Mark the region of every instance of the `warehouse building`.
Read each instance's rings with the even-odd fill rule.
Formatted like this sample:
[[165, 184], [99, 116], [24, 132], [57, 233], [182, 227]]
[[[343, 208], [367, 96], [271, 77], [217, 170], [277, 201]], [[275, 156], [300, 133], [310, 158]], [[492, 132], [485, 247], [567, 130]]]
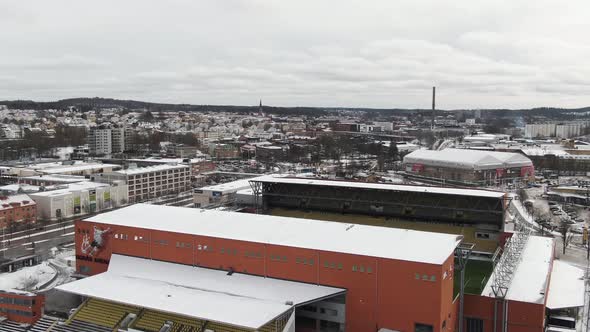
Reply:
[[38, 215], [40, 220], [52, 221], [79, 216], [79, 217], [121, 206], [128, 203], [128, 193], [127, 186], [122, 180], [111, 184], [91, 182], [80, 182], [67, 185], [63, 185], [58, 189], [33, 193], [29, 195], [37, 204]]
[[417, 150], [405, 156], [403, 160], [406, 175], [411, 178], [430, 180], [447, 184], [480, 186], [485, 185], [495, 185], [507, 183], [520, 183], [534, 180], [534, 167], [532, 162], [529, 158], [517, 153], [500, 152], [466, 149], [449, 149], [439, 150]]

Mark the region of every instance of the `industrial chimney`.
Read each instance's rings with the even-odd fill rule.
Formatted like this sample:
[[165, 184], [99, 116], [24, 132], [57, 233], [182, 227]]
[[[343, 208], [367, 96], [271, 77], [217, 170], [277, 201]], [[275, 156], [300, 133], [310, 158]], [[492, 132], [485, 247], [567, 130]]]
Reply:
[[436, 114], [435, 107], [435, 101], [436, 87], [433, 87], [432, 90], [432, 116], [431, 129], [434, 129], [435, 127], [435, 118]]

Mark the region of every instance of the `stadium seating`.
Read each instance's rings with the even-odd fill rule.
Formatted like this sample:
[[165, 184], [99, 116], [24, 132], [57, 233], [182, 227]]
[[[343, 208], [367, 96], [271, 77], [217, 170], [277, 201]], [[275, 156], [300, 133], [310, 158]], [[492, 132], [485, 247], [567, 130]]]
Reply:
[[158, 332], [165, 322], [169, 321], [173, 323], [171, 332], [194, 332], [199, 331], [204, 322], [195, 319], [191, 319], [176, 315], [163, 313], [150, 310], [145, 310], [140, 313], [138, 318], [133, 325], [134, 328], [152, 332]]
[[113, 303], [94, 299], [90, 299], [83, 304], [69, 321], [81, 321], [101, 326], [113, 328], [129, 313], [138, 313], [140, 309], [132, 306]]

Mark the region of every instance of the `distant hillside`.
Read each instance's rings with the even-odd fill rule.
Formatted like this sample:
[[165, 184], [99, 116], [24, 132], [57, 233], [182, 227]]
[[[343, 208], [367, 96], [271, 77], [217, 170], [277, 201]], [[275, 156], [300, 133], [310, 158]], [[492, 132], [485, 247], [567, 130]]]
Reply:
[[[258, 111], [258, 106], [212, 105], [169, 104], [107, 98], [96, 98], [73, 98], [50, 102], [38, 102], [30, 100], [22, 100], [0, 101], [0, 105], [5, 105], [12, 109], [32, 109], [36, 110], [53, 109], [65, 109], [73, 105], [83, 111], [108, 108], [119, 107], [126, 109], [148, 109], [152, 111], [217, 112], [253, 113]], [[386, 109], [333, 107], [282, 107], [264, 106], [264, 111], [268, 113], [279, 114], [320, 115], [330, 111], [344, 109], [358, 111], [367, 111], [384, 114], [407, 114], [418, 113], [429, 114], [430, 110], [424, 109], [402, 109], [398, 108]], [[486, 114], [492, 112], [495, 116], [508, 117], [534, 115], [558, 118], [565, 113], [581, 113], [590, 112], [590, 107], [571, 109], [545, 107], [543, 108], [519, 109], [482, 109]], [[463, 110], [451, 110], [455, 111], [465, 111]]]

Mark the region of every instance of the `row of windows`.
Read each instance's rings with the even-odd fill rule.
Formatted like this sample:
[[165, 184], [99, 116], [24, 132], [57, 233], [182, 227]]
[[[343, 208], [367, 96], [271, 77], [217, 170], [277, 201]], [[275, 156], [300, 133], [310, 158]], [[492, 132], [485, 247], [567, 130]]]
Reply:
[[223, 248], [223, 246], [220, 250], [220, 253], [223, 254], [233, 255], [237, 255], [238, 251], [235, 249], [227, 248]]
[[262, 253], [258, 252], [253, 252], [245, 251], [244, 257], [255, 258], [261, 258], [263, 257]]
[[288, 260], [286, 256], [276, 255], [271, 254], [270, 256], [270, 260], [273, 261], [287, 262]]
[[30, 306], [35, 304], [35, 300], [33, 299], [11, 298], [13, 297], [0, 297], [0, 303], [5, 304], [9, 304], [25, 306]]
[[352, 270], [353, 272], [368, 273], [372, 273], [373, 271], [372, 267], [368, 266], [366, 267], [362, 265], [356, 266], [358, 265], [354, 265], [352, 266]]
[[34, 315], [34, 313], [29, 311], [18, 310], [14, 309], [0, 308], [0, 312], [10, 314], [14, 314], [16, 315], [30, 317]]
[[314, 264], [314, 259], [308, 259], [301, 257], [296, 257], [296, 262], [297, 264], [301, 264], [313, 266]]
[[419, 280], [426, 281], [435, 282], [436, 280], [436, 276], [434, 275], [430, 275], [430, 276], [425, 274], [415, 273], [415, 280]]

